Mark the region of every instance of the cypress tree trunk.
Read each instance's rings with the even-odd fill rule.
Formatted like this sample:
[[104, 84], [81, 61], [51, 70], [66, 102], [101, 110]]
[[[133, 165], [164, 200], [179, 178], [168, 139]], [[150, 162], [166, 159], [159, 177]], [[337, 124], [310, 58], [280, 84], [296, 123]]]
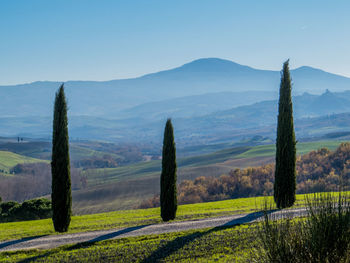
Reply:
[[64, 85], [62, 84], [56, 94], [55, 99], [54, 112], [53, 127], [52, 150], [52, 160], [51, 164], [52, 180], [52, 202], [53, 218], [52, 216], [55, 231], [60, 232], [67, 232], [71, 218], [71, 207], [72, 203], [71, 190], [70, 167], [69, 146], [67, 111], [67, 105], [64, 90]]
[[161, 205], [161, 216], [163, 221], [167, 221], [175, 219], [176, 215], [177, 205], [177, 190], [176, 185], [177, 177], [176, 173], [177, 169], [176, 158], [176, 151], [174, 139], [173, 127], [170, 119], [168, 119], [165, 126], [163, 146], [162, 157], [161, 187], [160, 201]]
[[296, 146], [294, 129], [293, 118], [293, 110], [291, 92], [292, 87], [289, 69], [289, 59], [283, 64], [283, 71], [281, 77], [280, 89], [279, 108], [277, 131], [276, 148], [276, 163], [275, 172], [274, 195], [275, 202], [278, 208], [284, 208], [292, 206], [295, 201], [296, 179]]

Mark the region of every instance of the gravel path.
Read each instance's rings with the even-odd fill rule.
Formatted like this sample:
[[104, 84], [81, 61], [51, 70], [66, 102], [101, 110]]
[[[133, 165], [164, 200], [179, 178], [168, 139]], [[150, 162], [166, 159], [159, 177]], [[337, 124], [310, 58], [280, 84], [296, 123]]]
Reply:
[[[263, 215], [261, 211], [248, 214], [240, 214], [229, 216], [187, 221], [165, 223], [124, 228], [120, 229], [115, 229], [94, 231], [60, 235], [54, 235], [34, 237], [0, 242], [0, 252], [4, 251], [8, 251], [39, 248], [40, 249], [46, 249], [58, 247], [62, 245], [86, 242], [95, 242], [112, 239], [145, 235], [184, 231], [194, 229], [210, 228], [237, 225], [252, 222], [261, 219]], [[280, 218], [284, 216], [300, 216], [305, 214], [305, 209], [294, 209], [292, 210], [276, 211], [272, 213], [273, 217]]]

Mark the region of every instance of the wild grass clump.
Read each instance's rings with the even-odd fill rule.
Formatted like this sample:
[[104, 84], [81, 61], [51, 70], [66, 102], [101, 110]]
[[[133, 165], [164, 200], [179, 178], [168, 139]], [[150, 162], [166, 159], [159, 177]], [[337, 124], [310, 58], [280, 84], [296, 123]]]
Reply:
[[330, 263], [343, 262], [350, 262], [350, 199], [348, 194], [341, 193], [337, 196], [330, 194], [315, 194], [312, 198], [306, 197], [306, 218], [294, 219], [286, 217], [277, 219], [278, 213], [271, 217], [266, 213], [263, 221], [258, 228], [258, 245], [254, 249], [255, 255], [254, 261], [259, 262], [282, 262], [286, 263], [291, 262], [297, 263], [318, 262]]

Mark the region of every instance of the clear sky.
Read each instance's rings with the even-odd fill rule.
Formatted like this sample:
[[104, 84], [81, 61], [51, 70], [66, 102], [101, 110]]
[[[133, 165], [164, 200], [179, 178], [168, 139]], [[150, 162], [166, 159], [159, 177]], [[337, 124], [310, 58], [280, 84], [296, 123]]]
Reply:
[[350, 77], [350, 1], [346, 0], [329, 1], [317, 0], [292, 0], [286, 1], [252, 0], [157, 0], [123, 0], [0, 0], [0, 85], [13, 84], [43, 80], [106, 80], [133, 77], [148, 73], [179, 66], [192, 60], [204, 57], [219, 57], [258, 68], [280, 70], [283, 60], [290, 58], [291, 67], [308, 65]]

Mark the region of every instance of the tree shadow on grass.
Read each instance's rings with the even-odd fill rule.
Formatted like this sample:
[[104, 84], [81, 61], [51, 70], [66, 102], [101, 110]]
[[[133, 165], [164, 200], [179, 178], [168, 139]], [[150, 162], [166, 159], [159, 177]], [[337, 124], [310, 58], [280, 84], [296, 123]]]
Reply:
[[[150, 225], [142, 225], [140, 226], [130, 227], [113, 232], [103, 235], [97, 237], [90, 240], [78, 243], [63, 249], [63, 251], [69, 251], [82, 248], [86, 248], [91, 246], [98, 242], [112, 239], [123, 234], [131, 232], [145, 227]], [[32, 257], [21, 260], [19, 263], [23, 263], [34, 262], [40, 259], [42, 259], [52, 255], [56, 253], [57, 251], [56, 249], [55, 251], [51, 251], [44, 253], [44, 254]]]
[[37, 235], [39, 236], [35, 236], [24, 238], [19, 239], [15, 240], [8, 241], [2, 242], [0, 244], [0, 249], [1, 249], [14, 245], [24, 242], [40, 238], [48, 235]]
[[93, 245], [97, 242], [103, 241], [107, 240], [112, 239], [123, 234], [127, 233], [144, 228], [145, 227], [149, 226], [149, 223], [148, 225], [144, 225], [132, 227], [127, 228], [119, 230], [115, 232], [110, 233], [103, 235], [97, 237], [88, 241], [78, 243], [64, 250], [68, 251], [80, 248], [85, 248]]
[[142, 263], [149, 263], [158, 262], [162, 260], [184, 247], [188, 244], [197, 239], [214, 232], [228, 228], [240, 225], [245, 223], [249, 223], [261, 218], [266, 214], [272, 213], [277, 210], [268, 210], [270, 211], [259, 212], [255, 212], [251, 213], [239, 218], [230, 221], [222, 225], [209, 229], [208, 231], [202, 232], [199, 231], [185, 236], [178, 237], [155, 250], [151, 255], [142, 260]]
[[[252, 222], [264, 216], [265, 213], [269, 214], [277, 210], [270, 210], [262, 212], [255, 212], [251, 213], [239, 218], [230, 221], [222, 225], [212, 228], [207, 231], [201, 232], [200, 231], [184, 236], [179, 237], [161, 246], [157, 249], [149, 256], [141, 261], [144, 263], [157, 262], [164, 259], [177, 251], [196, 239], [200, 238], [213, 232], [221, 230], [246, 223]], [[98, 242], [112, 239], [120, 235], [140, 229], [145, 227], [149, 225], [143, 225], [141, 226], [131, 227], [114, 232], [99, 236], [91, 240], [75, 244], [65, 248], [64, 247], [63, 251], [70, 251], [77, 249], [90, 247], [91, 246]], [[20, 263], [34, 262], [40, 259], [43, 259], [57, 253], [58, 249], [53, 251], [50, 251], [40, 255], [29, 258], [23, 259]]]

